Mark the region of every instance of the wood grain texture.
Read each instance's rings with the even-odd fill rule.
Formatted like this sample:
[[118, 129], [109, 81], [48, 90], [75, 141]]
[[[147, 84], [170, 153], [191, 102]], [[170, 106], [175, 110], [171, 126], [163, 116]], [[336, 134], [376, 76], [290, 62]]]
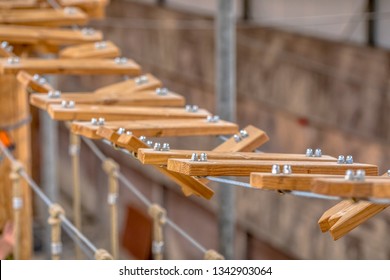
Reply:
[[81, 25], [85, 25], [88, 21], [88, 17], [82, 10], [78, 8], [74, 8], [72, 13], [67, 13], [65, 9], [60, 9], [56, 10], [52, 9], [16, 9], [6, 10], [0, 11], [0, 24], [7, 24], [39, 26], [58, 26]]
[[73, 108], [63, 108], [59, 105], [53, 104], [48, 107], [48, 112], [51, 117], [56, 120], [67, 121], [80, 120], [89, 121], [93, 118], [97, 118], [102, 117], [106, 119], [106, 121], [123, 120], [147, 120], [160, 119], [158, 120], [167, 119], [201, 119], [205, 120], [209, 114], [206, 110], [200, 109], [197, 113], [186, 112], [184, 108], [147, 107], [135, 107], [115, 106], [93, 105], [82, 105], [84, 104], [77, 105]]
[[9, 64], [6, 59], [0, 59], [0, 74], [16, 74], [20, 71], [23, 70], [30, 73], [39, 74], [64, 74], [87, 75], [93, 74], [98, 75], [104, 74], [109, 75], [121, 74], [126, 75], [139, 75], [141, 71], [140, 66], [133, 61], [129, 59], [126, 64], [116, 64], [114, 59], [48, 59], [26, 58], [20, 60], [20, 62], [16, 64]]
[[[93, 43], [81, 44], [83, 45], [70, 46], [61, 50], [58, 55], [60, 59], [61, 58], [77, 59], [84, 58], [114, 58], [120, 56], [121, 52], [119, 48], [111, 41], [102, 41], [104, 42]], [[103, 44], [106, 46], [103, 48], [98, 48], [99, 44]]]
[[72, 132], [86, 137], [95, 139], [104, 138], [107, 133], [111, 133], [118, 130], [120, 128], [125, 128], [127, 131], [131, 131], [135, 136], [158, 137], [189, 136], [217, 135], [224, 134], [232, 134], [238, 131], [237, 125], [229, 122], [221, 121], [217, 123], [209, 123], [202, 119], [174, 119], [160, 120], [156, 119], [154, 120], [122, 121], [112, 122], [106, 122], [104, 126], [100, 126], [91, 125], [90, 122], [76, 122], [72, 123]]
[[231, 152], [239, 151], [242, 152], [249, 152], [254, 150], [265, 143], [268, 142], [269, 138], [267, 134], [263, 131], [251, 125], [249, 125], [243, 129], [247, 131], [249, 136], [243, 139], [239, 142], [236, 142], [234, 138], [232, 137], [214, 149], [212, 151]]
[[11, 44], [30, 44], [35, 45], [39, 44], [44, 45], [56, 45], [54, 46], [63, 45], [78, 44], [90, 42], [94, 42], [101, 41], [103, 38], [102, 32], [96, 30], [93, 34], [87, 35], [82, 32], [82, 30], [77, 30], [61, 28], [54, 28], [40, 27], [26, 26], [4, 25], [0, 25], [0, 40], [9, 42]]
[[[35, 80], [32, 75], [24, 71], [19, 71], [16, 77], [19, 83], [21, 83], [25, 88], [29, 88], [36, 92], [45, 93], [49, 93], [47, 92], [52, 91], [55, 89], [48, 83], [46, 83], [42, 84]], [[31, 94], [30, 97], [31, 99]]]
[[331, 227], [330, 223], [329, 225], [329, 220], [333, 215], [354, 204], [355, 203], [351, 200], [343, 200], [332, 207], [326, 211], [324, 213], [320, 218], [318, 222], [319, 225], [322, 232], [324, 232], [328, 231]]
[[29, 8], [33, 8], [37, 6], [37, 0], [11, 0], [13, 1], [7, 0], [1, 0], [0, 3], [0, 9], [12, 9]]
[[231, 152], [214, 151], [190, 150], [181, 150], [159, 151], [155, 151], [152, 149], [140, 149], [138, 152], [138, 159], [144, 164], [149, 164], [166, 165], [169, 158], [173, 158], [180, 159], [190, 159], [193, 153], [197, 153], [198, 155], [202, 153], [207, 153], [208, 159], [247, 160], [266, 160], [289, 161], [311, 161], [332, 162], [336, 162], [338, 159], [328, 156], [324, 156], [316, 158], [314, 157], [307, 157], [301, 154], [293, 154], [271, 153]]
[[77, 7], [83, 10], [90, 18], [97, 19], [103, 19], [105, 16], [105, 11], [106, 7], [109, 3], [109, 0], [59, 0], [59, 3], [63, 6]]
[[346, 170], [350, 169], [355, 170], [361, 169], [365, 170], [367, 175], [375, 176], [378, 172], [377, 166], [366, 164], [340, 164], [328, 162], [308, 162], [286, 161], [267, 161], [245, 160], [209, 160], [206, 162], [195, 161], [180, 159], [168, 159], [168, 170], [178, 172], [186, 175], [197, 176], [248, 176], [253, 172], [268, 172], [270, 173], [274, 164], [283, 165], [287, 164], [292, 166], [292, 173], [315, 174], [333, 174], [340, 175], [345, 174]]
[[348, 181], [344, 179], [337, 179], [333, 178], [327, 179], [316, 179], [313, 183], [312, 191], [316, 193], [327, 195], [344, 197], [361, 198], [390, 198], [390, 179], [382, 177], [379, 177], [375, 179], [367, 178], [363, 181]]
[[47, 110], [49, 105], [56, 104], [60, 104], [63, 100], [76, 102], [76, 104], [80, 104], [117, 106], [150, 107], [184, 107], [185, 103], [184, 97], [171, 92], [164, 96], [157, 95], [155, 91], [151, 90], [144, 91], [139, 91], [123, 93], [112, 93], [105, 96], [101, 94], [91, 93], [62, 93], [61, 98], [50, 98], [49, 96], [40, 94], [30, 94], [30, 104], [43, 110]]

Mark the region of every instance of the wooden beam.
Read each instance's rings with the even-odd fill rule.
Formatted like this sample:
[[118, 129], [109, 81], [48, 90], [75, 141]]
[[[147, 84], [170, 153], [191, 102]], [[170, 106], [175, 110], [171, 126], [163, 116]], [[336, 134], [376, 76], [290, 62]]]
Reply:
[[211, 151], [189, 150], [180, 150], [160, 151], [156, 151], [152, 149], [140, 149], [138, 152], [138, 159], [144, 164], [167, 165], [168, 159], [172, 158], [181, 159], [190, 159], [193, 153], [201, 154], [202, 153], [207, 153], [208, 159], [213, 159], [240, 160], [265, 160], [288, 161], [312, 161], [335, 162], [337, 161], [337, 159], [329, 156], [315, 157], [307, 157], [302, 154], [292, 154], [270, 153], [231, 152]]
[[148, 107], [135, 107], [115, 106], [93, 105], [75, 105], [74, 108], [64, 108], [60, 105], [53, 104], [48, 107], [48, 113], [53, 119], [63, 121], [72, 121], [76, 120], [85, 121], [89, 121], [93, 118], [99, 118], [101, 117], [108, 121], [123, 120], [133, 121], [134, 120], [149, 120], [158, 119], [161, 123], [163, 119], [201, 119], [206, 120], [206, 118], [210, 113], [205, 110], [201, 109], [197, 112], [188, 112], [183, 108]]
[[361, 164], [357, 163], [351, 164], [340, 164], [329, 162], [323, 162], [275, 161], [241, 160], [219, 160], [195, 161], [180, 159], [168, 159], [168, 170], [169, 170], [192, 176], [248, 176], [253, 172], [271, 172], [273, 164], [284, 165], [291, 165], [292, 171], [293, 173], [314, 174], [333, 174], [340, 175], [345, 174], [346, 170], [350, 169], [355, 170], [361, 169], [365, 170], [367, 175], [377, 176], [378, 169], [377, 166], [366, 164]]
[[85, 25], [88, 21], [88, 17], [82, 10], [78, 8], [72, 7], [73, 8], [57, 9], [59, 10], [49, 9], [22, 9], [0, 10], [0, 24], [28, 25], [35, 26], [60, 26], [81, 25]]
[[77, 59], [84, 58], [114, 58], [120, 56], [121, 52], [119, 48], [111, 41], [99, 41], [101, 42], [89, 43], [80, 45], [72, 46], [65, 48], [59, 52], [59, 58]]
[[1, 0], [0, 3], [0, 9], [14, 9], [29, 8], [33, 8], [37, 6], [37, 0]]
[[35, 77], [24, 71], [20, 71], [17, 75], [16, 77], [19, 83], [21, 83], [26, 89], [29, 88], [33, 90], [34, 91], [42, 93], [47, 93], [50, 91], [54, 91], [54, 88], [43, 78], [39, 76], [35, 76]]
[[12, 74], [16, 75], [21, 70], [31, 73], [38, 74], [52, 74], [83, 75], [90, 74], [99, 75], [103, 74], [107, 75], [111, 74], [114, 75], [118, 74], [129, 75], [139, 75], [141, 71], [141, 67], [129, 58], [125, 64], [116, 63], [114, 59], [47, 59], [25, 58], [16, 63], [11, 63], [6, 59], [0, 59], [0, 74]]

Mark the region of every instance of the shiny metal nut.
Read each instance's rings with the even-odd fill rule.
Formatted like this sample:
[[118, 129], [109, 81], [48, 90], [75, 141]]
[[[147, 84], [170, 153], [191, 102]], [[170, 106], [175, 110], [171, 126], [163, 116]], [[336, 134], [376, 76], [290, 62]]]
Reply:
[[98, 120], [96, 118], [92, 118], [91, 121], [92, 126], [93, 125], [97, 125], [98, 124]]
[[236, 143], [237, 141], [237, 143], [241, 141], [243, 139], [239, 136], [241, 135], [234, 134], [236, 135], [233, 135], [233, 137], [235, 141]]
[[247, 131], [245, 130], [240, 130], [239, 134], [240, 133], [241, 138], [245, 138], [249, 137], [249, 135]]
[[201, 153], [200, 156], [199, 161], [206, 162], [207, 160], [207, 154], [205, 153]]
[[284, 165], [283, 168], [283, 174], [292, 174], [292, 169], [291, 165]]
[[348, 164], [353, 164], [353, 157], [350, 155], [348, 155], [345, 160], [345, 163]]
[[354, 171], [352, 170], [347, 170], [345, 174], [345, 180], [354, 180]]
[[161, 143], [157, 142], [154, 144], [153, 150], [158, 151], [160, 151], [161, 147]]
[[280, 166], [275, 164], [275, 165], [272, 166], [272, 168], [271, 173], [274, 174], [280, 174]]
[[343, 155], [339, 155], [337, 161], [338, 164], [344, 164], [345, 162], [345, 157]]
[[365, 179], [365, 170], [358, 170], [357, 169], [356, 174], [354, 179], [357, 181], [364, 181]]
[[[96, 31], [95, 30], [94, 28], [86, 27], [87, 28], [83, 28], [82, 31], [83, 35], [89, 36], [94, 35]], [[96, 48], [96, 45], [95, 46]]]
[[96, 42], [94, 45], [96, 50], [97, 49], [103, 49], [107, 48], [107, 42], [105, 41], [100, 41], [102, 42]]
[[48, 93], [48, 97], [51, 98], [60, 98], [61, 96], [61, 91], [55, 90], [53, 91], [49, 91]]
[[313, 149], [309, 148], [306, 150], [306, 157], [312, 157], [313, 155]]
[[170, 146], [169, 143], [163, 143], [162, 147], [161, 148], [162, 151], [169, 151], [170, 150]]
[[141, 136], [139, 137], [140, 141], [145, 142], [146, 142], [146, 137], [145, 136]]
[[134, 79], [134, 80], [137, 85], [141, 85], [147, 83], [148, 81], [148, 77], [144, 75], [140, 76]]
[[128, 61], [126, 57], [118, 57], [114, 59], [115, 63], [119, 65], [122, 65], [127, 63]]
[[11, 56], [13, 57], [9, 57], [7, 60], [8, 64], [19, 64], [20, 62], [20, 58], [16, 56]]
[[99, 118], [98, 119], [98, 123], [97, 121], [98, 125], [104, 125], [105, 121], [105, 119], [101, 117]]
[[167, 88], [157, 88], [156, 90], [156, 94], [160, 96], [166, 96], [168, 93], [169, 92]]
[[314, 153], [314, 157], [322, 157], [322, 150], [320, 149], [316, 149]]
[[117, 130], [117, 134], [120, 134], [121, 135], [125, 133], [125, 128], [122, 127]]
[[196, 153], [192, 153], [191, 157], [191, 161], [198, 161], [198, 154]]
[[153, 145], [153, 141], [149, 140], [146, 141], [146, 145], [148, 145], [150, 147], [154, 146]]

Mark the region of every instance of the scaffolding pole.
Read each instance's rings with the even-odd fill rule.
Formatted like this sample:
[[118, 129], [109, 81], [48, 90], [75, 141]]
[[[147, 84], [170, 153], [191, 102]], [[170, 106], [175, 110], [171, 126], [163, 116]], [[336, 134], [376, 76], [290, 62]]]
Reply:
[[[235, 122], [236, 118], [236, 31], [234, 9], [234, 0], [218, 0], [218, 5], [215, 34], [216, 42], [216, 98], [216, 112], [222, 119]], [[222, 255], [229, 259], [233, 259], [234, 253], [235, 219], [235, 189], [229, 185], [219, 189], [218, 194], [219, 205], [218, 214], [219, 233], [220, 241], [219, 248]]]

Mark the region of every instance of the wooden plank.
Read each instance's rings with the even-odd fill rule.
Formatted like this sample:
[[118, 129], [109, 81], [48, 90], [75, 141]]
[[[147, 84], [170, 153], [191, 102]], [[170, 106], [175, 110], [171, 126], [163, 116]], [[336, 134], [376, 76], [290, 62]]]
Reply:
[[55, 9], [22, 9], [0, 10], [0, 24], [28, 25], [43, 26], [60, 26], [81, 25], [85, 25], [88, 21], [88, 17], [81, 9], [73, 7], [74, 8]]
[[292, 171], [293, 173], [314, 174], [333, 174], [340, 175], [345, 174], [346, 170], [350, 169], [355, 170], [361, 169], [365, 170], [367, 175], [377, 176], [378, 169], [377, 166], [366, 164], [355, 163], [353, 164], [340, 164], [329, 162], [276, 161], [241, 160], [209, 160], [204, 162], [200, 161], [194, 161], [182, 159], [168, 159], [168, 170], [169, 170], [192, 176], [248, 176], [253, 172], [271, 172], [273, 164], [284, 165], [291, 165]]
[[9, 42], [11, 44], [30, 44], [37, 45], [35, 44], [48, 45], [54, 45], [56, 46], [61, 45], [80, 44], [84, 43], [101, 41], [103, 37], [102, 32], [97, 30], [92, 34], [83, 32], [83, 30], [77, 30], [61, 28], [34, 27], [28, 26], [0, 25], [0, 40]]
[[329, 156], [315, 157], [307, 157], [301, 154], [292, 154], [270, 153], [261, 153], [239, 152], [227, 152], [215, 151], [187, 150], [154, 151], [153, 149], [140, 149], [138, 152], [138, 159], [144, 164], [167, 165], [167, 161], [171, 158], [182, 159], [190, 159], [193, 153], [197, 153], [198, 155], [202, 153], [207, 153], [208, 159], [215, 159], [238, 160], [266, 160], [289, 161], [313, 161], [336, 162], [337, 159]]
[[83, 10], [90, 18], [97, 19], [101, 19], [105, 17], [105, 9], [109, 2], [109, 0], [59, 0], [59, 3], [63, 6], [77, 7]]
[[30, 102], [32, 105], [44, 110], [47, 110], [49, 105], [56, 104], [61, 104], [62, 100], [69, 101], [73, 101], [77, 104], [102, 105], [114, 106], [125, 106], [158, 107], [183, 107], [185, 103], [184, 97], [170, 91], [167, 95], [161, 96], [156, 94], [156, 90], [148, 90], [146, 91], [140, 91], [123, 93], [115, 93], [104, 95], [93, 93], [62, 93], [60, 98], [52, 98], [47, 95], [35, 94], [30, 95]]
[[59, 74], [92, 75], [107, 74], [139, 75], [141, 71], [140, 66], [130, 59], [124, 64], [117, 64], [114, 59], [47, 59], [26, 58], [20, 59], [19, 63], [10, 63], [5, 59], [0, 59], [0, 74], [16, 74], [21, 70], [36, 74]]
[[106, 135], [112, 133], [120, 128], [124, 128], [128, 131], [131, 131], [134, 136], [158, 137], [187, 136], [216, 135], [236, 133], [238, 129], [236, 124], [224, 121], [220, 121], [217, 123], [209, 123], [202, 119], [169, 119], [163, 120], [155, 119], [153, 120], [125, 121], [110, 122], [106, 122], [104, 126], [99, 126], [93, 125], [89, 122], [73, 122], [71, 127], [73, 133], [81, 135], [90, 138], [96, 139], [103, 138], [107, 138]]
[[1, 1], [0, 2], [0, 9], [12, 9], [31, 8], [36, 7], [38, 3], [37, 4], [37, 0], [3, 0]]
[[390, 198], [390, 181], [388, 178], [378, 177], [377, 179], [367, 178], [363, 181], [348, 181], [350, 180], [332, 178], [326, 179], [316, 179], [313, 183], [312, 191], [319, 194], [352, 198], [365, 198], [369, 197], [374, 198]]
[[[194, 194], [198, 196], [202, 197], [206, 199], [210, 199], [214, 195], [214, 191], [211, 189], [204, 183], [200, 180], [196, 178], [169, 171], [163, 167], [154, 166], [159, 172], [167, 176], [181, 187], [184, 194], [187, 196]], [[126, 149], [131, 152], [136, 154], [139, 148], [144, 148], [148, 147], [146, 143], [143, 142], [133, 135], [128, 135], [124, 134], [120, 135], [114, 132], [110, 134], [105, 134], [107, 140], [111, 141], [116, 145]]]
[[67, 121], [79, 120], [82, 121], [89, 121], [93, 118], [99, 118], [101, 117], [108, 121], [123, 120], [150, 120], [157, 119], [161, 121], [163, 119], [205, 119], [210, 113], [200, 108], [198, 112], [188, 112], [183, 108], [148, 107], [134, 107], [116, 106], [90, 105], [76, 104], [74, 108], [64, 108], [60, 105], [53, 104], [48, 107], [48, 112], [51, 117], [56, 120]]
[[54, 91], [54, 88], [44, 79], [40, 79], [43, 77], [38, 78], [38, 76], [35, 76], [35, 77], [24, 71], [20, 71], [19, 73], [18, 71], [17, 77], [16, 77], [19, 83], [21, 83], [24, 87], [25, 88], [29, 88], [33, 90], [34, 91], [42, 93], [47, 93], [50, 91]]
[[354, 201], [350, 200], [344, 200], [338, 203], [334, 206], [326, 211], [320, 218], [318, 222], [319, 225], [322, 232], [325, 232], [329, 230], [331, 226], [329, 223], [330, 218], [335, 214], [336, 214], [346, 208], [349, 207], [354, 204]]
[[245, 152], [249, 152], [254, 150], [265, 143], [268, 142], [269, 138], [267, 134], [263, 131], [251, 125], [244, 128], [248, 135], [246, 138], [243, 138], [238, 142], [232, 137], [212, 150], [218, 153], [218, 151], [225, 152], [238, 152], [236, 151]]
[[99, 41], [101, 42], [89, 43], [80, 45], [72, 46], [65, 48], [59, 52], [59, 57], [62, 58], [78, 59], [81, 58], [114, 58], [120, 56], [121, 52], [119, 48], [111, 41]]

